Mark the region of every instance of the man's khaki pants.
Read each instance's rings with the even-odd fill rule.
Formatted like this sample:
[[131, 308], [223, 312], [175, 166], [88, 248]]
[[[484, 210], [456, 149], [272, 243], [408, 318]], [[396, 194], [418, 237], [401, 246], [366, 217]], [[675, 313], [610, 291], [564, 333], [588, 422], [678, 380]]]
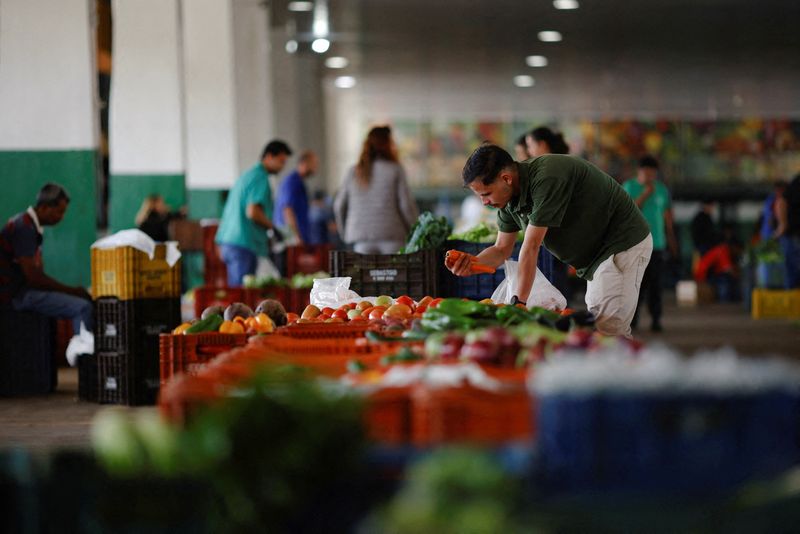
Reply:
[[588, 282], [585, 299], [588, 310], [596, 316], [596, 329], [603, 334], [631, 337], [631, 324], [637, 305], [642, 279], [652, 253], [653, 244], [652, 235], [648, 234], [644, 240], [629, 249], [611, 256], [600, 264], [595, 272], [592, 280]]

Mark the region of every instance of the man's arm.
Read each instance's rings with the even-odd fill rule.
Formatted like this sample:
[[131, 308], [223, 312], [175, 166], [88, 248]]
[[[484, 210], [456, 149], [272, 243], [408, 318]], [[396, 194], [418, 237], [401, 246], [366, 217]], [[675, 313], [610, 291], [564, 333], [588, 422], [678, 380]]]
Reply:
[[520, 251], [518, 277], [517, 281], [516, 294], [519, 299], [526, 302], [533, 286], [537, 264], [539, 251], [548, 228], [530, 225], [526, 229], [523, 243]]
[[298, 241], [298, 244], [303, 245], [304, 243], [302, 236], [300, 232], [294, 212], [292, 208], [287, 206], [283, 209], [284, 219], [287, 224], [292, 230]]
[[259, 204], [251, 204], [253, 203], [247, 205], [246, 212], [246, 216], [251, 220], [257, 224], [267, 229], [272, 229], [273, 225], [272, 221], [267, 217], [261, 205]]
[[[495, 244], [483, 250], [477, 257], [481, 263], [496, 268], [503, 264], [505, 260], [511, 256], [516, 241], [517, 233], [501, 232], [498, 232]], [[470, 262], [469, 257], [465, 256], [456, 261], [452, 266], [448, 266], [449, 270], [458, 276], [468, 276], [472, 274], [470, 268]]]
[[788, 208], [786, 200], [782, 195], [778, 195], [775, 200], [775, 206], [774, 204], [777, 222], [777, 226], [772, 237], [777, 238], [784, 234], [788, 226]]
[[641, 209], [643, 205], [647, 200], [651, 196], [655, 189], [655, 185], [651, 182], [645, 185], [642, 192], [635, 200], [636, 205]]
[[673, 258], [678, 258], [678, 248], [676, 236], [674, 230], [674, 219], [672, 210], [671, 208], [664, 211], [665, 228], [668, 245]]
[[26, 279], [28, 286], [35, 289], [59, 292], [90, 300], [92, 298], [83, 287], [74, 287], [63, 284], [45, 274], [39, 265], [36, 264], [33, 257], [18, 257], [16, 260], [20, 266]]

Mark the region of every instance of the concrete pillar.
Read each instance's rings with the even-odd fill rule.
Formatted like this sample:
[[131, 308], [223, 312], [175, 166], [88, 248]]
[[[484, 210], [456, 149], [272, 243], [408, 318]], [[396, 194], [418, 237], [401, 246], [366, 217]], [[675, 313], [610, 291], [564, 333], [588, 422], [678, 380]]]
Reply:
[[32, 204], [39, 188], [48, 181], [58, 182], [67, 188], [72, 199], [64, 220], [57, 226], [45, 229], [43, 253], [46, 272], [65, 283], [88, 285], [90, 281], [89, 245], [96, 239], [95, 183], [97, 175], [98, 116], [96, 107], [94, 27], [92, 23], [94, 3], [87, 0], [1, 0], [0, 5], [0, 183], [4, 186], [0, 199], [0, 217], [3, 221]]

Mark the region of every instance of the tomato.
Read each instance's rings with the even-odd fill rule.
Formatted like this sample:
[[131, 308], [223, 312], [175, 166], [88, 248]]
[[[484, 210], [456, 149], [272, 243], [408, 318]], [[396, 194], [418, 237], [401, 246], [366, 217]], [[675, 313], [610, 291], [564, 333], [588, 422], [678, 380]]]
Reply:
[[297, 322], [300, 318], [298, 314], [291, 312], [290, 312], [286, 314], [287, 322], [287, 324], [291, 324]]
[[339, 317], [331, 317], [324, 322], [329, 323], [343, 323], [346, 321], [345, 320]]
[[365, 318], [368, 318], [371, 311], [376, 307], [374, 306], [369, 306], [371, 307], [364, 308], [362, 311], [361, 316]]
[[422, 306], [423, 306], [427, 307], [434, 299], [430, 296], [425, 296], [417, 303], [417, 307]]
[[335, 310], [329, 307], [325, 307], [321, 309], [321, 314], [328, 315], [329, 317], [332, 316], [332, 315]]
[[[375, 306], [371, 311], [370, 310], [369, 319], [380, 319], [384, 316], [383, 315], [386, 310], [386, 308], [382, 306]], [[362, 315], [363, 317], [363, 312]]]
[[422, 314], [427, 310], [428, 306], [427, 304], [421, 304], [416, 307], [414, 315], [420, 315]]
[[348, 320], [348, 316], [347, 312], [348, 310], [340, 308], [334, 311], [331, 317], [334, 318], [338, 318], [343, 320], [344, 321]]
[[324, 321], [331, 318], [333, 316], [331, 315], [326, 313], [322, 313], [315, 319], [318, 319], [320, 321]]
[[389, 317], [399, 319], [405, 319], [411, 316], [413, 310], [408, 306], [401, 303], [396, 303], [385, 310], [383, 317]]
[[362, 315], [356, 316], [351, 319], [350, 318], [350, 322], [365, 322], [367, 319], [363, 314]]
[[428, 308], [435, 309], [443, 299], [444, 298], [435, 298], [437, 299], [433, 299], [428, 305]]
[[395, 304], [403, 304], [407, 306], [413, 311], [415, 307], [415, 303], [413, 299], [406, 295], [402, 295], [395, 300]]

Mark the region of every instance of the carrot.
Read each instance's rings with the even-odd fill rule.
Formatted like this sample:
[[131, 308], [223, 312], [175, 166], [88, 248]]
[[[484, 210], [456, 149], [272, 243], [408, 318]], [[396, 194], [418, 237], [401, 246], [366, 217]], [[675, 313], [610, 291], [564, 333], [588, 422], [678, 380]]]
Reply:
[[446, 265], [451, 266], [462, 257], [466, 255], [470, 258], [471, 265], [470, 270], [471, 274], [484, 273], [494, 273], [496, 268], [480, 263], [477, 257], [454, 249], [452, 249], [446, 252], [445, 261]]
[[481, 263], [473, 263], [471, 266], [471, 273], [475, 274], [478, 273], [488, 273], [490, 274], [495, 273], [495, 268]]

